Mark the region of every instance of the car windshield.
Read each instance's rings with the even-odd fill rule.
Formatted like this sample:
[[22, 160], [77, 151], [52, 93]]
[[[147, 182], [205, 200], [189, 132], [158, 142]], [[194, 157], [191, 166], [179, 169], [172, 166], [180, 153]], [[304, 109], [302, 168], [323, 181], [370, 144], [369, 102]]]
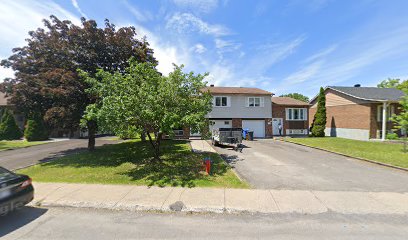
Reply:
[[0, 167], [0, 182], [2, 182], [16, 177], [17, 176], [13, 173], [5, 169]]

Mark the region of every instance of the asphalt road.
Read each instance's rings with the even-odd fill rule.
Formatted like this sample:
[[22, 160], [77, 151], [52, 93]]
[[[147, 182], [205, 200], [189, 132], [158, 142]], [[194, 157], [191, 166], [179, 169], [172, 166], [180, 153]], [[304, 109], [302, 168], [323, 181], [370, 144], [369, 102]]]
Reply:
[[[1, 151], [0, 154], [0, 166], [4, 167], [8, 169], [13, 170], [29, 166], [35, 164], [52, 160], [53, 159], [59, 157], [86, 150], [88, 141], [87, 139], [71, 139], [67, 140], [49, 143], [23, 148], [11, 150]], [[113, 144], [119, 142], [114, 140], [106, 140], [108, 139], [103, 137], [96, 139], [96, 146], [101, 146], [105, 144]]]
[[230, 148], [214, 147], [218, 152], [234, 166], [239, 175], [245, 179], [255, 188], [270, 189], [308, 190], [329, 191], [365, 191], [408, 192], [408, 172], [378, 165], [314, 149], [285, 142], [277, 141], [270, 139], [261, 139], [253, 142], [247, 141], [243, 143], [248, 147], [243, 149], [242, 153], [234, 151]]
[[216, 214], [196, 215], [179, 213], [169, 214], [116, 211], [85, 209], [55, 208], [46, 209], [26, 207], [21, 210], [0, 218], [0, 238], [5, 239], [95, 239], [101, 240], [106, 239], [251, 239], [380, 239], [405, 239], [408, 234], [407, 216], [379, 215], [353, 215], [323, 214], [309, 215], [287, 214], [265, 215], [228, 215]]

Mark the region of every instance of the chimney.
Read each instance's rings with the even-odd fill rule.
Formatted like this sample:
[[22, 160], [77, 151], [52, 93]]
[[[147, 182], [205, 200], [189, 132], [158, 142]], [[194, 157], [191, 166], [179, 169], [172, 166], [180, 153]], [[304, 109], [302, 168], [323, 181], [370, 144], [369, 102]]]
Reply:
[[361, 87], [361, 84], [355, 84], [354, 87]]
[[214, 87], [214, 84], [211, 84], [210, 87]]

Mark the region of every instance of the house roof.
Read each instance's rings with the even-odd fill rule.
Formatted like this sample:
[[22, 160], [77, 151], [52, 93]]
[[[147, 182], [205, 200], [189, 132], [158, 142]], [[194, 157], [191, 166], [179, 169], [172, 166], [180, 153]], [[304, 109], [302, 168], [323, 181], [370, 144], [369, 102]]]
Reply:
[[[400, 90], [393, 88], [389, 88], [367, 87], [351, 87], [333, 86], [329, 86], [324, 90], [330, 89], [358, 99], [370, 101], [389, 101], [396, 102], [400, 100], [404, 96], [404, 92]], [[316, 95], [310, 102], [313, 102], [317, 97]]]
[[212, 94], [243, 94], [262, 95], [272, 95], [273, 93], [257, 88], [236, 87], [210, 87], [212, 86], [204, 88], [204, 91], [208, 91], [207, 90]]
[[10, 105], [8, 102], [8, 97], [6, 97], [6, 94], [2, 92], [0, 92], [0, 106], [6, 106]]
[[304, 106], [308, 106], [309, 104], [309, 103], [298, 100], [293, 98], [287, 97], [272, 97], [272, 102], [273, 104], [284, 105], [289, 105]]

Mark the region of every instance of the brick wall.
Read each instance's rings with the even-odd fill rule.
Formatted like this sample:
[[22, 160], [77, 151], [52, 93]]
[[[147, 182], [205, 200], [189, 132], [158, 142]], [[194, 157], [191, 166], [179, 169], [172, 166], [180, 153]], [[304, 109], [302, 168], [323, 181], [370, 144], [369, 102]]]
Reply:
[[[378, 106], [383, 104], [379, 104], [375, 103], [376, 104], [371, 104], [370, 124], [370, 138], [379, 138], [381, 137], [379, 133], [378, 134], [378, 130], [382, 130], [382, 121], [377, 121], [377, 116]], [[396, 114], [400, 114], [401, 112], [400, 108], [399, 110], [400, 105], [396, 103], [394, 103], [390, 105], [394, 107], [394, 113]], [[396, 125], [394, 122], [390, 121], [388, 121], [386, 126], [387, 130], [392, 130], [394, 129]], [[400, 134], [400, 131], [397, 131], [398, 134]]]
[[[341, 128], [358, 129], [362, 129], [369, 130], [370, 126], [371, 104], [349, 104], [351, 105], [334, 106], [330, 106], [326, 107], [327, 119], [326, 128]], [[312, 122], [317, 108], [311, 108], [309, 113], [310, 125]]]
[[265, 118], [265, 137], [268, 138], [269, 138], [273, 136], [272, 131], [272, 119], [270, 118]]
[[232, 127], [235, 128], [242, 128], [242, 119], [240, 118], [233, 118], [232, 121]]
[[[297, 106], [283, 105], [273, 104], [272, 110], [272, 114], [273, 118], [282, 118], [283, 120], [283, 125], [282, 134], [286, 136], [286, 130], [289, 129], [308, 129], [309, 127], [309, 118], [310, 120], [309, 110], [308, 106]], [[290, 121], [286, 120], [286, 108], [306, 108], [307, 112], [308, 120], [304, 121]], [[272, 131], [272, 124], [271, 126], [271, 133]], [[279, 134], [277, 133], [272, 133], [277, 135]]]

